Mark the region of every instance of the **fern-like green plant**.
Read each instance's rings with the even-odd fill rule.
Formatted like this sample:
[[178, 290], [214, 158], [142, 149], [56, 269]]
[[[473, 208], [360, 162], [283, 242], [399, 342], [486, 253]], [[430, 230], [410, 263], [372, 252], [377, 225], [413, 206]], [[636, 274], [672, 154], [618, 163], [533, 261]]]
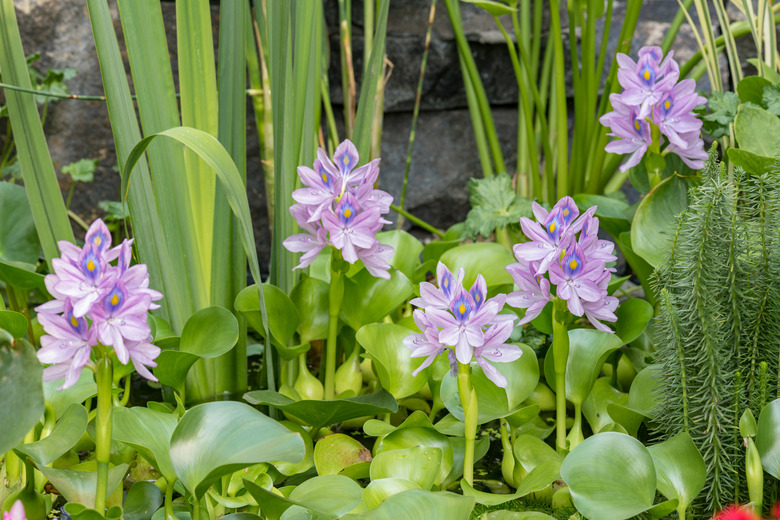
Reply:
[[659, 296], [657, 361], [663, 366], [662, 405], [657, 414], [660, 433], [666, 437], [684, 431], [689, 433], [704, 457], [708, 475], [706, 485], [695, 506], [699, 514], [708, 515], [732, 501], [746, 501], [743, 456], [737, 421], [746, 407], [758, 412], [764, 404], [778, 395], [778, 357], [780, 353], [780, 205], [780, 174], [774, 171], [761, 176], [750, 176], [739, 170], [728, 176], [718, 161], [713, 147], [702, 175], [702, 183], [691, 191], [691, 205], [679, 216], [671, 249], [665, 261], [654, 273], [654, 286]]

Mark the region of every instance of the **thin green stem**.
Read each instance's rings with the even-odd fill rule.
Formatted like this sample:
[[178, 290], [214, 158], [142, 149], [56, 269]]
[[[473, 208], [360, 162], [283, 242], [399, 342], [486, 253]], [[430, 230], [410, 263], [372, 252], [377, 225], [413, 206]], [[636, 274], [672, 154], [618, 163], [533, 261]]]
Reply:
[[339, 257], [338, 259], [334, 252], [334, 257], [332, 258], [331, 277], [329, 292], [329, 320], [328, 335], [326, 347], [325, 381], [324, 384], [324, 399], [329, 400], [333, 399], [335, 394], [335, 381], [338, 323], [339, 317], [344, 291], [344, 274], [345, 270], [341, 264], [347, 264]]
[[569, 316], [566, 301], [556, 297], [553, 304], [553, 345], [556, 403], [556, 447], [558, 452], [563, 454], [568, 453], [566, 435], [566, 416], [565, 375], [569, 351], [568, 322]]
[[417, 217], [397, 206], [391, 204], [390, 208], [397, 213], [401, 215], [408, 220], [419, 227], [436, 235], [443, 238], [444, 236], [444, 232], [425, 222]]
[[112, 394], [112, 379], [113, 365], [107, 354], [103, 353], [97, 363], [96, 370], [97, 394], [96, 434], [95, 443], [96, 447], [95, 451], [97, 467], [97, 480], [95, 502], [95, 508], [100, 514], [104, 514], [107, 492], [109, 463], [112, 429], [112, 409], [113, 405]]
[[557, 140], [556, 149], [557, 158], [555, 164], [557, 171], [557, 188], [556, 199], [569, 194], [568, 161], [568, 127], [566, 94], [564, 81], [565, 77], [564, 52], [560, 14], [560, 0], [550, 0], [550, 6], [551, 34], [553, 35], [554, 57], [554, 94], [556, 119], [554, 126]]
[[476, 434], [478, 425], [478, 406], [476, 392], [471, 383], [471, 365], [458, 362], [458, 389], [459, 395], [464, 412], [465, 444], [463, 477], [469, 484], [473, 486], [473, 473], [474, 455]]
[[175, 480], [171, 481], [172, 482], [167, 482], [165, 492], [164, 504], [165, 520], [177, 520], [177, 518], [173, 512], [173, 501], [172, 497], [174, 489]]

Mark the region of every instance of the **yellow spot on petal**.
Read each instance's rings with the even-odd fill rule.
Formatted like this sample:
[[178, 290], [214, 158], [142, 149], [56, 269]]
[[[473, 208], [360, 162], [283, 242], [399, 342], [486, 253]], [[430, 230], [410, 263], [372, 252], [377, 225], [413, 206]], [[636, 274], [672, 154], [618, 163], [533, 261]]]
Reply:
[[73, 327], [77, 327], [79, 326], [79, 322], [78, 321], [75, 317], [71, 317], [71, 320], [70, 320]]
[[562, 213], [564, 217], [569, 215], [570, 211], [568, 208], [565, 208]]
[[95, 270], [95, 265], [93, 260], [89, 260], [89, 261], [87, 264], [87, 268], [90, 272]]
[[327, 182], [328, 180], [327, 174], [323, 172], [322, 174], [322, 178], [323, 182]]
[[351, 215], [352, 214], [350, 209], [348, 208], [344, 210], [344, 218], [349, 218]]
[[349, 163], [349, 156], [347, 155], [345, 155], [342, 162], [343, 162], [344, 166], [347, 166]]
[[100, 236], [99, 235], [94, 238], [93, 242], [96, 246], [100, 246], [100, 245], [102, 242], [102, 240]]
[[635, 120], [634, 125], [637, 131], [640, 130], [640, 124], [638, 120]]
[[118, 304], [119, 300], [118, 294], [114, 293], [110, 301], [111, 304], [115, 306]]
[[556, 227], [555, 222], [552, 222], [550, 225], [549, 230], [550, 232], [554, 232]]
[[669, 100], [667, 99], [664, 104], [665, 109], [668, 110], [670, 109], [671, 104]]
[[465, 310], [465, 306], [462, 302], [459, 307], [459, 310], [460, 314], [464, 314], [466, 309]]
[[572, 259], [569, 264], [569, 267], [572, 269], [576, 269], [578, 265], [576, 259]]
[[643, 75], [645, 80], [648, 81], [649, 81], [650, 77], [650, 73], [649, 70], [645, 70]]

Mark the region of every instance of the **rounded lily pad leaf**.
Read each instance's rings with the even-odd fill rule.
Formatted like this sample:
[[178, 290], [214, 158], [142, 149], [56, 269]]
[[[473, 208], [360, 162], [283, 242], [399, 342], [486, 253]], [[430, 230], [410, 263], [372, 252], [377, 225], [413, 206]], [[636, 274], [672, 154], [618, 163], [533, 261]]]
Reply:
[[[265, 283], [262, 287], [268, 322], [268, 326], [271, 334], [276, 341], [285, 346], [297, 329], [299, 324], [298, 310], [293, 302], [284, 291], [273, 285]], [[259, 293], [257, 285], [253, 284], [242, 290], [236, 297], [234, 304], [235, 309], [243, 314], [249, 324], [260, 334], [265, 335], [259, 303]]]
[[464, 269], [465, 273], [463, 285], [467, 291], [476, 280], [478, 274], [482, 274], [485, 279], [487, 287], [513, 284], [513, 280], [504, 267], [516, 262], [514, 256], [503, 246], [494, 242], [479, 242], [458, 246], [448, 250], [441, 256], [441, 261], [454, 273], [460, 268]]
[[363, 495], [363, 502], [368, 510], [376, 508], [387, 498], [398, 493], [411, 489], [420, 489], [419, 485], [411, 481], [400, 478], [380, 478], [372, 481], [365, 489]]
[[393, 247], [395, 251], [393, 257], [387, 262], [393, 267], [399, 270], [410, 280], [414, 277], [415, 270], [420, 263], [420, 255], [423, 250], [423, 244], [416, 238], [407, 232], [402, 230], [394, 230], [377, 233], [376, 238], [383, 244]]
[[561, 462], [563, 460], [562, 456], [558, 453], [549, 445], [539, 438], [529, 434], [524, 434], [517, 437], [513, 445], [513, 452], [518, 461], [528, 473], [540, 465], [549, 460]]
[[[472, 384], [476, 390], [478, 402], [478, 422], [482, 424], [498, 418], [506, 417], [518, 410], [522, 405], [523, 401], [533, 393], [539, 379], [539, 368], [536, 356], [533, 349], [523, 343], [518, 345], [523, 351], [523, 355], [516, 360], [508, 363], [494, 363], [495, 368], [507, 378], [507, 385], [505, 389], [497, 386], [485, 376], [481, 368], [476, 362], [472, 362]], [[458, 392], [456, 378], [447, 376], [442, 380], [441, 389], [441, 398], [450, 413], [458, 419], [464, 421], [464, 415]]]
[[449, 438], [445, 435], [432, 428], [424, 427], [400, 427], [383, 438], [374, 449], [376, 455], [389, 451], [418, 447], [431, 447], [438, 448], [441, 453], [441, 457], [439, 471], [434, 480], [434, 485], [440, 485], [453, 469], [454, 451]]
[[764, 407], [759, 415], [758, 428], [755, 440], [756, 446], [759, 452], [764, 470], [768, 473], [776, 478], [780, 478], [780, 399], [776, 399]]
[[622, 303], [618, 308], [615, 313], [618, 319], [615, 325], [617, 336], [627, 345], [639, 337], [646, 327], [649, 321], [653, 317], [654, 311], [653, 306], [645, 300], [640, 298], [634, 298]]
[[[566, 398], [574, 404], [582, 404], [590, 392], [606, 359], [609, 354], [623, 345], [623, 340], [614, 334], [592, 329], [575, 329], [569, 331], [570, 349], [566, 369]], [[544, 368], [547, 381], [554, 381], [554, 354], [553, 349], [549, 349], [545, 359]]]
[[[68, 502], [81, 504], [89, 508], [94, 508], [97, 482], [96, 461], [88, 461], [64, 470], [42, 466], [38, 466], [38, 470], [50, 481]], [[128, 469], [128, 464], [123, 464], [109, 468], [108, 476], [107, 495], [112, 496], [118, 488]], [[118, 497], [121, 503], [121, 490]]]
[[359, 463], [370, 462], [372, 459], [371, 452], [358, 441], [347, 435], [341, 433], [326, 436], [319, 440], [314, 448], [314, 464], [319, 475], [333, 475], [341, 473], [345, 469]]
[[44, 405], [42, 383], [42, 367], [36, 356], [35, 348], [22, 338], [15, 341], [7, 331], [0, 331], [0, 380], [4, 389], [0, 393], [0, 416], [7, 418], [13, 417], [13, 420], [5, 420], [0, 433], [0, 453], [4, 453], [14, 448], [40, 419], [44, 412]]
[[678, 511], [684, 512], [704, 487], [707, 474], [704, 459], [688, 434], [683, 432], [661, 443], [650, 446], [648, 450], [655, 465], [658, 489], [668, 500], [678, 500]]
[[163, 496], [162, 491], [152, 482], [144, 481], [140, 481], [133, 484], [127, 493], [123, 506], [123, 516], [125, 520], [151, 520], [153, 514], [161, 505], [163, 501]]
[[113, 413], [113, 438], [130, 446], [137, 451], [151, 464], [160, 471], [169, 482], [177, 478], [169, 454], [171, 437], [178, 424], [178, 415], [171, 413], [167, 413], [142, 407], [136, 407], [128, 408], [116, 407]]
[[662, 383], [662, 370], [660, 365], [655, 364], [648, 366], [639, 372], [633, 381], [629, 391], [628, 407], [638, 412], [647, 417], [651, 418], [654, 411], [660, 403], [660, 395], [659, 390]]
[[392, 312], [408, 299], [413, 296], [414, 288], [412, 284], [404, 274], [395, 269], [390, 270], [390, 279], [377, 278], [370, 274], [367, 270], [363, 269], [351, 278], [346, 278], [344, 282], [344, 293], [340, 315], [341, 319], [349, 326], [356, 331], [365, 325], [381, 321], [383, 317]]
[[43, 382], [43, 393], [44, 399], [52, 408], [56, 417], [61, 417], [72, 404], [81, 404], [87, 399], [96, 395], [97, 388], [92, 371], [88, 368], [84, 368], [81, 373], [80, 377], [74, 385], [66, 389], [56, 390], [61, 385], [61, 381], [47, 382]]
[[582, 442], [565, 458], [561, 467], [561, 475], [570, 488], [574, 505], [584, 516], [601, 520], [624, 520], [650, 509], [653, 505], [656, 487], [656, 471], [651, 457], [647, 449], [637, 440], [627, 435], [613, 432], [596, 434]]
[[370, 469], [371, 480], [390, 478], [401, 478], [414, 482], [423, 489], [431, 489], [440, 472], [442, 457], [442, 450], [435, 447], [420, 446], [411, 448], [399, 449], [378, 453], [372, 462]]
[[329, 284], [321, 280], [303, 274], [300, 280], [291, 291], [290, 298], [296, 307], [300, 318], [299, 327], [300, 338], [302, 343], [306, 343], [316, 339], [323, 339], [327, 338], [329, 317], [328, 312]]
[[289, 499], [303, 505], [308, 506], [317, 511], [331, 514], [337, 517], [349, 512], [359, 505], [363, 497], [363, 490], [355, 481], [347, 477], [339, 475], [326, 475], [312, 478], [297, 486], [289, 495]]
[[72, 404], [57, 422], [48, 436], [36, 442], [18, 445], [16, 451], [28, 456], [39, 465], [48, 465], [67, 452], [79, 441], [86, 430], [88, 419], [88, 414], [85, 408], [79, 404]]
[[26, 334], [28, 322], [23, 314], [13, 311], [0, 311], [0, 328], [10, 333], [15, 338], [21, 338]]
[[427, 383], [429, 368], [424, 369], [414, 377], [412, 373], [423, 363], [423, 358], [410, 358], [410, 351], [403, 345], [403, 340], [414, 332], [397, 324], [371, 323], [362, 327], [357, 331], [356, 339], [371, 357], [382, 387], [392, 394], [397, 399], [402, 399], [418, 392]]
[[185, 413], [172, 435], [170, 443], [170, 457], [176, 474], [187, 489], [197, 497], [202, 497], [210, 485], [224, 475], [253, 464], [278, 460], [298, 462], [305, 457], [305, 445], [300, 435], [264, 415], [250, 406], [237, 402], [213, 402], [195, 406]]
[[468, 520], [474, 505], [474, 498], [447, 492], [434, 492], [412, 489], [390, 496], [376, 508], [360, 514], [351, 514], [341, 517], [341, 520], [389, 520], [412, 519], [439, 520]]

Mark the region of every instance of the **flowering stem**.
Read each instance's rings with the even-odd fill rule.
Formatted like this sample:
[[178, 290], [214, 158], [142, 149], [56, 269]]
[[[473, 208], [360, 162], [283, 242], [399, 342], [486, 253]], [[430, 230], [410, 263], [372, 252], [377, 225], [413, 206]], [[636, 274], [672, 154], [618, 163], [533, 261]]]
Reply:
[[112, 376], [113, 366], [109, 357], [103, 354], [97, 362], [96, 371], [97, 393], [96, 436], [95, 440], [96, 448], [95, 452], [97, 465], [97, 481], [95, 501], [95, 508], [100, 514], [104, 514], [107, 491], [107, 486], [112, 428], [112, 409], [113, 405], [112, 394]]
[[324, 384], [324, 399], [327, 400], [333, 399], [335, 394], [335, 380], [338, 324], [339, 314], [343, 298], [344, 290], [344, 272], [340, 264], [347, 264], [342, 259], [334, 257], [332, 260], [331, 277], [329, 292], [329, 319], [328, 338], [326, 348], [325, 383]]
[[476, 392], [471, 383], [471, 365], [458, 362], [458, 387], [459, 395], [464, 412], [465, 434], [465, 447], [463, 476], [469, 485], [473, 485], [473, 472], [475, 441], [478, 422], [478, 406]]
[[569, 351], [569, 341], [567, 325], [568, 319], [567, 301], [556, 297], [553, 304], [553, 346], [555, 377], [556, 409], [556, 447], [559, 453], [567, 453], [566, 426], [565, 374]]

